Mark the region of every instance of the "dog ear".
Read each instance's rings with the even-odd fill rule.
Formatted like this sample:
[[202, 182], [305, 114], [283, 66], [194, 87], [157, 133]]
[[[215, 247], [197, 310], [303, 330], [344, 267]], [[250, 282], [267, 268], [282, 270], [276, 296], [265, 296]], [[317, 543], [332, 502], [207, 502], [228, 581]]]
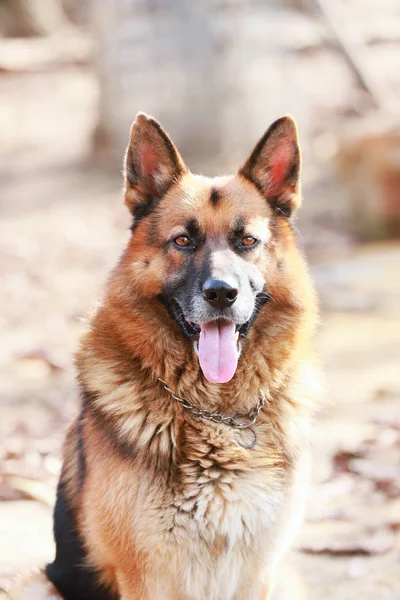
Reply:
[[300, 150], [298, 142], [297, 129], [295, 122], [291, 117], [285, 116], [274, 122], [259, 141], [254, 150], [240, 171], [242, 175], [251, 181], [279, 214], [289, 217], [300, 203]]
[[126, 152], [125, 163], [125, 203], [135, 217], [135, 222], [150, 212], [156, 205], [158, 201], [168, 190], [172, 183], [178, 179], [181, 174], [188, 170], [173, 143], [157, 121], [144, 113], [138, 113], [132, 126], [129, 145]]

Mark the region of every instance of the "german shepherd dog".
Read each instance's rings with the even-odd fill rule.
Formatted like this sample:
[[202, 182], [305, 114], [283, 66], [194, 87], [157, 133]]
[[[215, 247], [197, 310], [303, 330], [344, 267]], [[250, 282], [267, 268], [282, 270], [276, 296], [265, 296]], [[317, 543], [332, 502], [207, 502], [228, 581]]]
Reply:
[[103, 299], [82, 342], [76, 360], [81, 396], [81, 412], [67, 436], [54, 516], [56, 559], [10, 597], [14, 598], [82, 600], [270, 600], [273, 596], [276, 570], [300, 523], [306, 483], [310, 433], [318, 395], [314, 394], [316, 377], [311, 342], [316, 320], [316, 303], [306, 264], [297, 246], [290, 218], [300, 201], [300, 155], [295, 122], [287, 115], [272, 124], [236, 175], [210, 179], [190, 173], [169, 137], [156, 120], [140, 112], [133, 125], [125, 163], [125, 202], [133, 217], [129, 243], [108, 281]]

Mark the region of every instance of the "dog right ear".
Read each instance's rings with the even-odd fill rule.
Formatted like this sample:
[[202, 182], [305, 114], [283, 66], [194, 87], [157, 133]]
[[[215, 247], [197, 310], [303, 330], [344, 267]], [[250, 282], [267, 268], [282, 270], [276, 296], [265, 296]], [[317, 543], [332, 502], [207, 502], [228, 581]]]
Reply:
[[154, 209], [162, 196], [167, 192], [169, 188], [187, 169], [175, 146], [167, 134], [156, 120], [144, 113], [138, 113], [131, 129], [130, 142], [126, 152], [125, 163], [125, 203], [133, 215], [136, 223]]

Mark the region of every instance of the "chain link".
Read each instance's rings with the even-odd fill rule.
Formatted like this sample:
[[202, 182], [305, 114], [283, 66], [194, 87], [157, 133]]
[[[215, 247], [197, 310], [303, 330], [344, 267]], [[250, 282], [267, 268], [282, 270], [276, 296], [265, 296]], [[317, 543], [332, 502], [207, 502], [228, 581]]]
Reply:
[[[266, 403], [266, 399], [264, 395], [260, 395], [256, 406], [247, 413], [236, 413], [232, 416], [225, 416], [196, 406], [192, 404], [185, 399], [179, 397], [168, 387], [167, 383], [160, 378], [158, 378], [163, 385], [164, 389], [169, 392], [171, 396], [185, 408], [195, 415], [214, 422], [224, 424], [237, 429], [241, 429], [252, 428], [256, 421], [258, 416]], [[248, 419], [248, 422], [242, 423], [241, 424], [240, 419]]]

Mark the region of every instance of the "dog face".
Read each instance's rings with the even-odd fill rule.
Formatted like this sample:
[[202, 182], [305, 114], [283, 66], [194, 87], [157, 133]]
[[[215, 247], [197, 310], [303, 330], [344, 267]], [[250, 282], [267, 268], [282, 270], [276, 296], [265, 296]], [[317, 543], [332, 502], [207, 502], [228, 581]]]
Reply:
[[205, 377], [211, 382], [222, 383], [230, 380], [235, 372], [240, 354], [242, 340], [247, 334], [263, 305], [270, 300], [271, 275], [276, 269], [275, 235], [276, 219], [287, 220], [298, 204], [300, 157], [295, 124], [291, 118], [285, 117], [275, 122], [264, 135], [247, 161], [235, 176], [210, 179], [190, 173], [172, 142], [157, 122], [143, 114], [139, 114], [132, 128], [130, 144], [126, 156], [126, 188], [125, 201], [133, 215], [132, 237], [125, 258], [128, 262], [130, 282], [144, 300], [157, 298], [167, 310], [171, 318], [180, 326], [183, 338], [193, 344]]

